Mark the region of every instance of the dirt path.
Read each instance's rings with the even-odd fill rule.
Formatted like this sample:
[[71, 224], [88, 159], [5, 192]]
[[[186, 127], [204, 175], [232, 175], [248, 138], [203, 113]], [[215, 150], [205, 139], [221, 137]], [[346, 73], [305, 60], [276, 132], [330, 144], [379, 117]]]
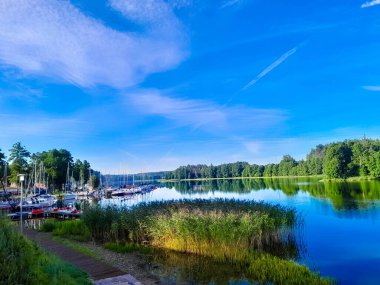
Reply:
[[88, 242], [84, 243], [77, 242], [77, 243], [90, 249], [95, 252], [97, 257], [101, 260], [107, 263], [111, 264], [115, 267], [132, 275], [140, 281], [143, 285], [148, 285], [167, 284], [161, 280], [160, 280], [159, 276], [153, 274], [151, 268], [152, 266], [147, 259], [145, 255], [135, 252], [129, 253], [118, 253], [113, 251], [107, 250], [103, 247], [92, 242]]

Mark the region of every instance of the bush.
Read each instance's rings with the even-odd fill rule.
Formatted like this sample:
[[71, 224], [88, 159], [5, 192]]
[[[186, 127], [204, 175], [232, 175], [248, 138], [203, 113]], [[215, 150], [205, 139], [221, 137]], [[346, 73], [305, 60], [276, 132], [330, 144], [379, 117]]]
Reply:
[[90, 233], [86, 225], [80, 220], [68, 220], [66, 221], [58, 221], [55, 225], [55, 227], [53, 231], [53, 235], [61, 236], [64, 237], [69, 238], [80, 241], [88, 241], [90, 238]]
[[46, 220], [45, 220], [40, 229], [40, 231], [47, 232], [52, 232], [56, 229], [58, 221], [55, 219], [48, 219]]

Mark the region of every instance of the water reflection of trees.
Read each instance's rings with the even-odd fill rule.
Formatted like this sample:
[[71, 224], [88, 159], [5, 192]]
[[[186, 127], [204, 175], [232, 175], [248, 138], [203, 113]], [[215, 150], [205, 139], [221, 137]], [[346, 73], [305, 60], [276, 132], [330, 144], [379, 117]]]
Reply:
[[252, 191], [256, 191], [266, 189], [270, 189], [283, 192], [286, 196], [294, 196], [301, 191], [309, 193], [312, 197], [325, 198], [330, 200], [335, 209], [340, 210], [351, 210], [365, 208], [371, 205], [373, 201], [380, 200], [380, 181], [372, 180], [357, 182], [331, 182], [333, 181], [320, 182], [314, 178], [298, 178], [280, 179], [264, 178], [262, 179], [246, 179], [224, 180], [192, 181], [171, 182], [164, 185], [167, 187], [174, 188], [179, 192], [183, 194], [204, 193], [219, 191], [229, 193], [248, 193]]
[[307, 185], [304, 190], [312, 195], [312, 196], [325, 198], [329, 199], [332, 203], [335, 209], [340, 210], [352, 210], [366, 208], [372, 205], [371, 201], [372, 202], [380, 199], [380, 181], [363, 181], [359, 182], [330, 182], [318, 183], [314, 185]]
[[231, 193], [248, 193], [252, 190], [244, 185], [243, 180], [239, 179], [238, 180], [217, 180], [195, 181], [191, 181], [169, 182], [164, 184], [165, 187], [171, 188], [175, 188], [178, 193], [184, 194], [205, 193], [218, 191], [222, 192]]

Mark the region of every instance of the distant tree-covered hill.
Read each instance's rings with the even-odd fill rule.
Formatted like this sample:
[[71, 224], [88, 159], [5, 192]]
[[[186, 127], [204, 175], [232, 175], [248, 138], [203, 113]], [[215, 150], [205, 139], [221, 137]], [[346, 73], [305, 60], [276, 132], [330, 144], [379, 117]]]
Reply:
[[166, 179], [186, 179], [209, 178], [259, 177], [324, 175], [327, 178], [344, 178], [360, 176], [380, 177], [380, 140], [376, 140], [364, 138], [360, 140], [348, 140], [341, 142], [337, 142], [324, 145], [319, 145], [310, 151], [305, 160], [297, 161], [289, 155], [284, 155], [281, 161], [277, 164], [274, 163], [265, 165], [251, 164], [244, 162], [229, 163], [216, 166], [198, 165], [192, 165], [182, 166], [166, 175]]

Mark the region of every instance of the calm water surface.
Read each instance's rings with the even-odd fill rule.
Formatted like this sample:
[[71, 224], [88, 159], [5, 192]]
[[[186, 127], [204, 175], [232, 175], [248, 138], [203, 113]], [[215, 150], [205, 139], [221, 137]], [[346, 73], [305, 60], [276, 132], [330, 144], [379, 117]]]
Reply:
[[[300, 235], [305, 251], [297, 262], [308, 264], [310, 268], [319, 270], [323, 276], [329, 276], [335, 278], [339, 284], [380, 284], [380, 181], [353, 183], [325, 183], [310, 179], [258, 179], [256, 180], [223, 180], [218, 181], [169, 183], [151, 193], [128, 200], [109, 200], [105, 203], [114, 203], [122, 205], [132, 205], [142, 202], [161, 200], [206, 198], [204, 199], [221, 198], [228, 198], [254, 200], [260, 200], [270, 203], [283, 205], [294, 208], [304, 218], [304, 225], [301, 231]], [[183, 284], [192, 284], [203, 283], [207, 280], [224, 278], [227, 285], [230, 278], [239, 279], [239, 275], [235, 274], [238, 268], [223, 269], [223, 276], [213, 276], [217, 270], [212, 270], [208, 272], [198, 272], [201, 268], [205, 268], [216, 265], [199, 266], [199, 261], [184, 256], [180, 263], [181, 255], [173, 257], [167, 257], [165, 262], [170, 265], [172, 259], [177, 260], [172, 264], [184, 264], [181, 268], [162, 270], [166, 272], [166, 279], [174, 284], [187, 279]], [[196, 277], [191, 274], [192, 270], [198, 270], [196, 275], [203, 277]], [[235, 284], [248, 284], [242, 280]]]

